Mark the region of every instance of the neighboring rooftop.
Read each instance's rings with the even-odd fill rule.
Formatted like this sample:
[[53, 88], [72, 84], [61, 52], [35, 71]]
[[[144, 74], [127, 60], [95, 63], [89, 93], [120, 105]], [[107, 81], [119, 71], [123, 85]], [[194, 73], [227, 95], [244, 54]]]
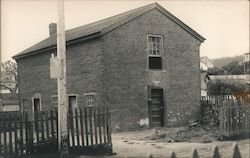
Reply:
[[[78, 40], [85, 40], [91, 38], [97, 37], [104, 34], [109, 31], [145, 13], [155, 8], [159, 10], [188, 32], [194, 36], [196, 38], [202, 42], [206, 39], [200, 35], [181, 21], [169, 12], [162, 7], [157, 3], [153, 3], [148, 5], [128, 11], [96, 22], [85, 25], [69, 30], [68, 29], [65, 33], [67, 45]], [[18, 59], [34, 53], [41, 52], [49, 48], [56, 48], [56, 34], [54, 34], [42, 41], [23, 51], [13, 56], [14, 59]]]
[[19, 105], [19, 97], [17, 93], [9, 93], [7, 94], [0, 94], [0, 99], [1, 103], [5, 106], [12, 105]]

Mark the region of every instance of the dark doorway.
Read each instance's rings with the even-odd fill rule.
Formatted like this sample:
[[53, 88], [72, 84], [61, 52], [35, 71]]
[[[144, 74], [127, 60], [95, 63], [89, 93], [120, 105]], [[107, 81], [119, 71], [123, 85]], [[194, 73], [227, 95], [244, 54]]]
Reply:
[[76, 107], [77, 109], [77, 101], [76, 96], [69, 96], [68, 99], [68, 105], [70, 110], [73, 109], [73, 111]]
[[34, 100], [34, 112], [39, 111], [41, 111], [40, 106], [40, 98], [34, 98], [33, 102]]
[[164, 115], [163, 108], [163, 89], [151, 89], [151, 99], [149, 103], [149, 114], [151, 127], [163, 127], [164, 125], [164, 120], [163, 113]]

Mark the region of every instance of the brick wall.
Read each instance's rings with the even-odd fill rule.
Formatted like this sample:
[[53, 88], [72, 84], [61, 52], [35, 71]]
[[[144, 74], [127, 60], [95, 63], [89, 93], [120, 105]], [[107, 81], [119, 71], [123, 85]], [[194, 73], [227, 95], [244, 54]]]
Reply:
[[[172, 126], [176, 126], [181, 124], [185, 124], [190, 120], [196, 120], [199, 115], [200, 105], [199, 57], [199, 50], [200, 42], [187, 32], [156, 9], [154, 9], [149, 12], [131, 21], [104, 35], [104, 44], [106, 71], [106, 81], [108, 89], [107, 94], [107, 99], [109, 103], [116, 112], [112, 115], [117, 126], [117, 128], [121, 128], [131, 126], [137, 126], [140, 119], [148, 118], [148, 86], [153, 85], [154, 78], [160, 81], [159, 87], [164, 89], [165, 125]], [[164, 40], [163, 71], [152, 71], [148, 69], [147, 62], [147, 34], [162, 35]]]
[[[83, 93], [96, 92], [96, 96], [97, 104], [104, 104], [102, 92], [103, 90], [103, 81], [102, 76], [103, 71], [102, 60], [102, 55], [101, 38], [93, 40], [89, 40], [85, 42], [72, 45], [67, 48], [67, 94], [76, 94], [78, 99], [78, 106], [80, 107], [86, 105], [86, 99]], [[25, 102], [26, 106], [31, 107], [32, 103], [32, 98], [34, 94], [41, 94], [42, 110], [49, 110], [58, 104], [51, 97], [57, 95], [57, 80], [50, 79], [49, 60], [51, 53], [55, 53], [57, 50], [52, 50], [24, 58], [17, 61], [18, 64], [19, 80], [20, 100], [26, 99]], [[31, 108], [29, 108], [29, 112], [33, 112]]]
[[[155, 86], [153, 81], [156, 80], [160, 82], [159, 87], [164, 89], [164, 114], [165, 126], [175, 126], [185, 124], [190, 120], [198, 119], [200, 107], [200, 90], [199, 51], [200, 41], [199, 41], [156, 9], [154, 9], [137, 18], [107, 33], [101, 37], [76, 44], [67, 47], [67, 78], [68, 94], [78, 94], [78, 105], [82, 107], [85, 103], [84, 93], [92, 92], [96, 92], [96, 97], [97, 105], [109, 105], [112, 110], [112, 125], [116, 128], [131, 128], [138, 127], [140, 120], [144, 120], [148, 118], [148, 86]], [[55, 50], [47, 52], [41, 53], [18, 60], [18, 67], [20, 83], [20, 93], [21, 99], [28, 99], [25, 103], [31, 106], [31, 97], [36, 93], [41, 93], [43, 109], [50, 109], [56, 104], [52, 99], [52, 95], [57, 95], [57, 85], [56, 80], [49, 79], [49, 63], [50, 53], [57, 51]], [[162, 35], [164, 43], [163, 66], [163, 71], [153, 71], [148, 69], [147, 44], [147, 34], [151, 34]]]

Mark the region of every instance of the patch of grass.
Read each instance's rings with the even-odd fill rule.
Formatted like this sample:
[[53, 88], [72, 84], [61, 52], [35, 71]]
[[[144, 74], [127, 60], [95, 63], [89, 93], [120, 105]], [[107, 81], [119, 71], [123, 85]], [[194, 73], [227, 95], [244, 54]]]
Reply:
[[206, 143], [211, 142], [216, 140], [220, 140], [222, 136], [221, 135], [217, 129], [213, 129], [206, 127], [200, 126], [190, 127], [186, 126], [188, 127], [172, 128], [163, 128], [153, 129], [153, 134], [145, 138], [147, 139], [160, 141], [165, 142], [182, 142], [186, 141], [191, 142], [197, 142]]

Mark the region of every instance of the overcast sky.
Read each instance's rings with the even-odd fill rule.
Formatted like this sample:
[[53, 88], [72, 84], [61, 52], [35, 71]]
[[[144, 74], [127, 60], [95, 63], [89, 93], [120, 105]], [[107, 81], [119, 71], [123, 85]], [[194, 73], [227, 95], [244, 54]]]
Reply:
[[[175, 1], [171, 0], [159, 1], [108, 1], [66, 0], [65, 5], [65, 23], [66, 29], [70, 29], [121, 13], [135, 8], [155, 2], [157, 2], [201, 35], [207, 39], [201, 46], [200, 52], [201, 56], [206, 56], [214, 58], [239, 55], [244, 53], [249, 52], [249, 0], [243, 0], [213, 1], [209, 0], [199, 1], [195, 0]], [[48, 27], [49, 23], [57, 21], [57, 2], [54, 0], [1, 0], [1, 49], [2, 61], [9, 60], [14, 55], [48, 37], [49, 33]]]

